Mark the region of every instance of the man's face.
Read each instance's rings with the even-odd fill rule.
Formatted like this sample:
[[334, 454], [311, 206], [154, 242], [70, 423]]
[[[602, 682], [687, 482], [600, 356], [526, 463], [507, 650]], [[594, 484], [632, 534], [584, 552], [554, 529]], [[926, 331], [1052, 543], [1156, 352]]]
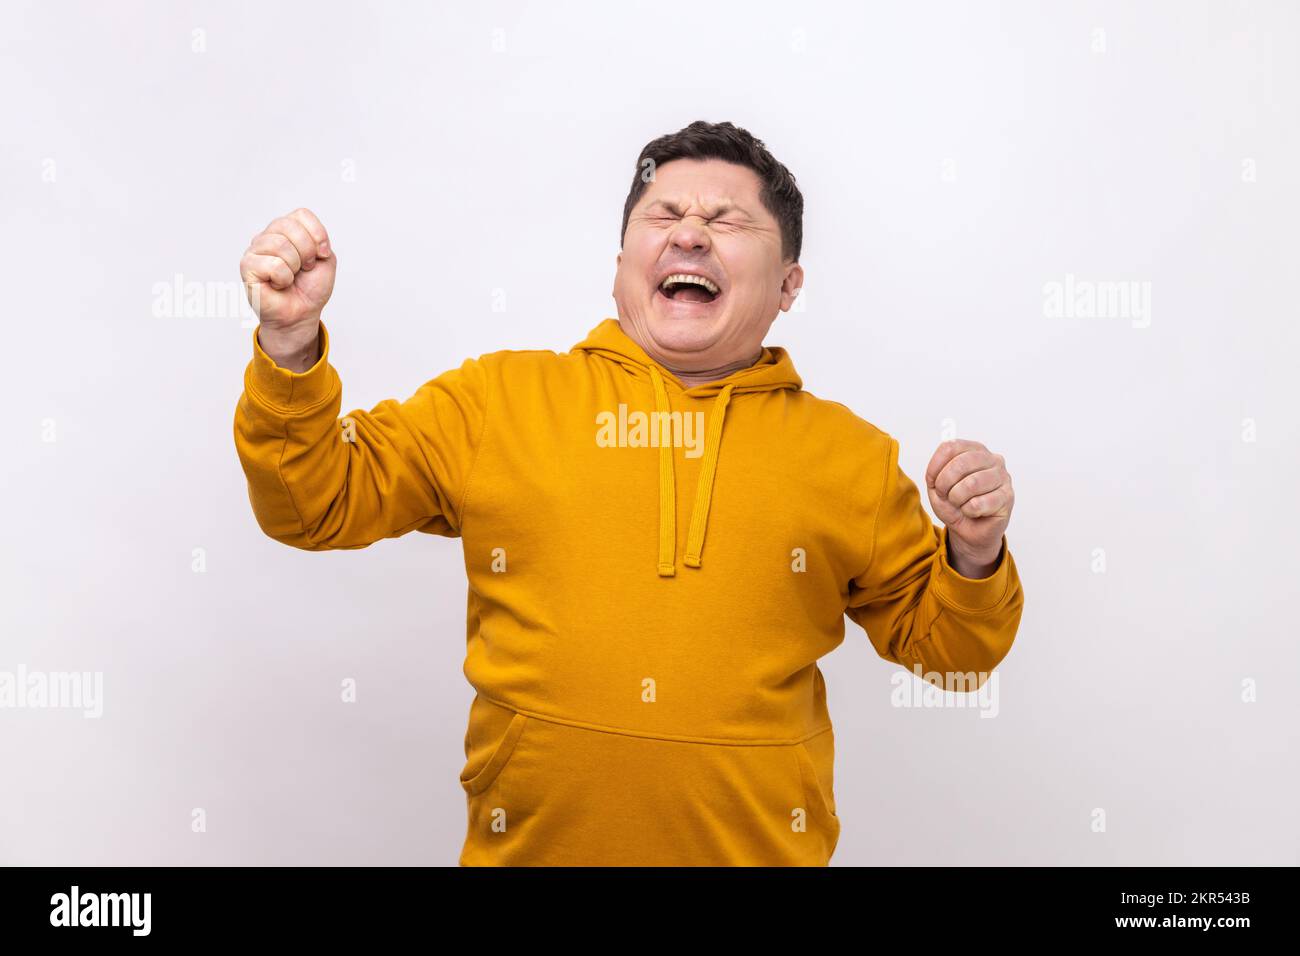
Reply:
[[[675, 159], [660, 166], [630, 214], [613, 288], [621, 328], [649, 355], [670, 368], [685, 371], [704, 371], [754, 359], [778, 311], [788, 311], [804, 278], [798, 263], [783, 261], [780, 227], [758, 198], [762, 182], [752, 169], [720, 160]], [[713, 288], [691, 283], [664, 283], [669, 276], [682, 273], [703, 277]]]

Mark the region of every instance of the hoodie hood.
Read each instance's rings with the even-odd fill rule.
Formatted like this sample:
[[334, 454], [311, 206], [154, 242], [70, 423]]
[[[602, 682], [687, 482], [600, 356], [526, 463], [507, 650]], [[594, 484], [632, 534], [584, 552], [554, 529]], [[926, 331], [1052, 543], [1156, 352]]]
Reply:
[[[683, 561], [688, 567], [701, 568], [715, 473], [718, 466], [727, 410], [733, 396], [786, 389], [796, 391], [803, 385], [786, 350], [780, 347], [764, 347], [756, 363], [716, 381], [688, 387], [652, 358], [624, 332], [617, 318], [606, 318], [571, 350], [589, 353], [619, 365], [635, 378], [644, 378], [652, 391], [656, 413], [664, 417], [672, 413], [672, 395], [701, 397], [716, 396], [708, 421], [703, 456]], [[673, 577], [676, 572], [676, 486], [674, 452], [671, 443], [660, 443], [659, 466], [659, 542], [656, 573], [662, 577]]]

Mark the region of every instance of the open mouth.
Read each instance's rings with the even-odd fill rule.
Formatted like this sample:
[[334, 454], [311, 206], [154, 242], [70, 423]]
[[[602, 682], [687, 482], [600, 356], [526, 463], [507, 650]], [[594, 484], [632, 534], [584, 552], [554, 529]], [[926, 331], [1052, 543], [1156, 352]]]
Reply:
[[658, 293], [675, 302], [686, 303], [706, 304], [716, 301], [722, 293], [719, 286], [705, 276], [687, 273], [675, 273], [664, 278], [657, 289]]

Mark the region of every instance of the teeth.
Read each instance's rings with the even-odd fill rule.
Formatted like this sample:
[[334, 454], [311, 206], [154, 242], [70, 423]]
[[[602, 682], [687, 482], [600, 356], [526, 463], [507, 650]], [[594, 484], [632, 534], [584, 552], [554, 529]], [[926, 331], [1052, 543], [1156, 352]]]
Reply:
[[708, 279], [702, 276], [691, 274], [680, 273], [667, 276], [661, 283], [660, 288], [664, 289], [671, 284], [680, 284], [687, 283], [700, 285], [716, 296], [720, 291], [719, 287]]

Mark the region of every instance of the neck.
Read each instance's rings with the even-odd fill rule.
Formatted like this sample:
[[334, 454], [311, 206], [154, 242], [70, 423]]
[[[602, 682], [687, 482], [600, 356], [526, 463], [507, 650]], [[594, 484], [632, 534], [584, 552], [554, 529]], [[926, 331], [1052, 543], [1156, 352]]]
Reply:
[[739, 360], [706, 370], [690, 370], [680, 369], [664, 363], [664, 367], [669, 371], [687, 387], [711, 383], [725, 378], [735, 372], [752, 366], [758, 361], [762, 354], [762, 348], [750, 358]]

